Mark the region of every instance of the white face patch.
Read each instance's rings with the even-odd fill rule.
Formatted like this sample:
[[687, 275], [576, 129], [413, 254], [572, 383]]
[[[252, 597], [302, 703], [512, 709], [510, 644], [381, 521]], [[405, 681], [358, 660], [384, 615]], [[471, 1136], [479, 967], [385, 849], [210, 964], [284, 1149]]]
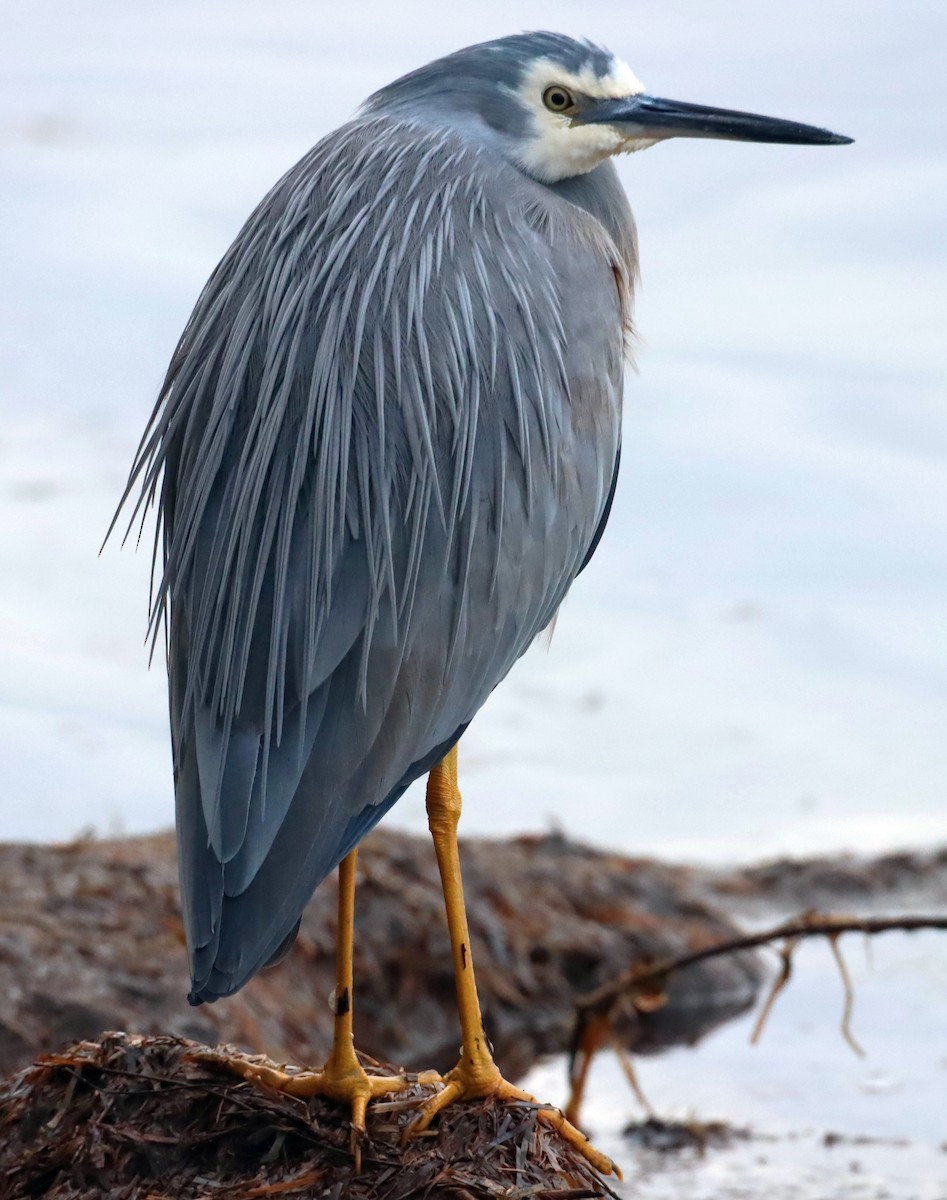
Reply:
[[521, 165], [533, 176], [545, 182], [552, 182], [589, 171], [610, 156], [643, 148], [654, 143], [654, 139], [629, 138], [613, 127], [606, 125], [572, 125], [568, 116], [550, 111], [543, 102], [543, 93], [550, 86], [559, 85], [571, 91], [598, 99], [620, 99], [640, 94], [646, 89], [624, 62], [613, 57], [608, 75], [599, 76], [590, 65], [577, 73], [567, 71], [548, 57], [534, 63], [517, 91], [518, 97], [534, 115], [535, 131], [520, 156]]

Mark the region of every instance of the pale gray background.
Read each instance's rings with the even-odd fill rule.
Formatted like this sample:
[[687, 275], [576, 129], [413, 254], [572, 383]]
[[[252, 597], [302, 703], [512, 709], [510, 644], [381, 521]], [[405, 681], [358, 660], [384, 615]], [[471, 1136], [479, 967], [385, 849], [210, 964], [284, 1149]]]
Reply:
[[[344, 119], [372, 88], [437, 53], [518, 28], [551, 27], [599, 39], [624, 56], [654, 92], [822, 123], [858, 138], [851, 148], [788, 148], [677, 141], [621, 162], [641, 231], [640, 375], [629, 379], [623, 475], [608, 536], [562, 611], [551, 649], [535, 649], [491, 699], [462, 746], [467, 830], [506, 832], [555, 820], [572, 833], [628, 849], [717, 859], [783, 851], [926, 844], [947, 836], [947, 413], [945, 381], [947, 150], [942, 79], [947, 4], [838, 0], [775, 5], [736, 0], [441, 4], [428, 0], [330, 5], [294, 0], [8, 0], [0, 6], [0, 325], [0, 837], [64, 837], [85, 826], [133, 831], [167, 825], [172, 815], [163, 669], [144, 670], [148, 555], [97, 550], [170, 351], [202, 282], [261, 193], [322, 133]], [[423, 828], [421, 793], [413, 791], [390, 819]]]

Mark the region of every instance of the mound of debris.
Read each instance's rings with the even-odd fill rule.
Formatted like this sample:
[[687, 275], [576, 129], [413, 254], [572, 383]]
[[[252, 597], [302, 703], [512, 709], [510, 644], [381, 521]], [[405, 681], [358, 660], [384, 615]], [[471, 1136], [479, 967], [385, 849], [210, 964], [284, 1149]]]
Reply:
[[[199, 1200], [262, 1200], [269, 1197], [330, 1197], [334, 1200], [495, 1200], [499, 1197], [529, 1197], [533, 1200], [589, 1200], [616, 1195], [579, 1154], [538, 1118], [534, 1106], [486, 1101], [455, 1105], [442, 1112], [435, 1130], [401, 1142], [415, 1102], [426, 1093], [419, 1087], [370, 1107], [359, 1172], [353, 1165], [347, 1109], [317, 1098], [306, 1102], [263, 1091], [199, 1061], [206, 1048], [184, 1039], [109, 1033], [44, 1058], [0, 1084], [0, 1196], [12, 1200], [43, 1196], [51, 1200]], [[367, 1060], [366, 1070], [392, 1071]]]

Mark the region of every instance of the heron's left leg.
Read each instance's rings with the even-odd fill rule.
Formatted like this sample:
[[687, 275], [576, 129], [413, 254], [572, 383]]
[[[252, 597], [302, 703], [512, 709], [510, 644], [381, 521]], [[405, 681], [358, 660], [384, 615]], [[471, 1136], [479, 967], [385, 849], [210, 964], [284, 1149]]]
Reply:
[[[462, 1036], [461, 1060], [445, 1078], [445, 1086], [421, 1106], [418, 1117], [409, 1129], [409, 1133], [420, 1132], [428, 1126], [435, 1115], [453, 1101], [494, 1096], [501, 1100], [537, 1103], [533, 1097], [504, 1080], [493, 1058], [484, 1028], [474, 974], [457, 843], [457, 831], [461, 809], [457, 769], [457, 746], [430, 773], [427, 791], [427, 812], [442, 882], [451, 944]], [[587, 1138], [555, 1108], [540, 1106], [540, 1119], [554, 1127], [564, 1139], [574, 1145], [601, 1174], [620, 1173], [612, 1161], [592, 1147]]]

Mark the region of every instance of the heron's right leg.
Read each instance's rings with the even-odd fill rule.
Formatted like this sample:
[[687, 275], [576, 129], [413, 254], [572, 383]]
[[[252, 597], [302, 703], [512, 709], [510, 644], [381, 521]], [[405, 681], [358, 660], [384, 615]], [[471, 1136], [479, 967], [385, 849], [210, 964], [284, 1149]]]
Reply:
[[439, 1112], [456, 1101], [492, 1097], [504, 1102], [522, 1103], [537, 1106], [539, 1120], [551, 1126], [602, 1174], [621, 1173], [608, 1157], [594, 1148], [583, 1134], [552, 1106], [539, 1104], [530, 1094], [514, 1086], [503, 1078], [494, 1060], [483, 1024], [475, 979], [457, 843], [457, 832], [462, 804], [458, 782], [457, 745], [430, 772], [427, 793], [427, 811], [442, 883], [454, 969], [462, 1042], [460, 1062], [444, 1077], [445, 1087], [421, 1104], [416, 1118], [407, 1130], [407, 1136], [424, 1131]]
[[[407, 1076], [370, 1076], [359, 1061], [354, 1046], [352, 1021], [354, 904], [357, 850], [353, 850], [339, 865], [339, 889], [334, 1032], [329, 1058], [321, 1071], [288, 1072], [235, 1056], [206, 1055], [202, 1057], [222, 1064], [239, 1076], [289, 1095], [306, 1099], [320, 1095], [351, 1106], [352, 1149], [358, 1164], [360, 1140], [365, 1133], [365, 1113], [370, 1100], [381, 1095], [406, 1089], [409, 1082]], [[419, 1082], [428, 1082], [427, 1076], [417, 1076]], [[431, 1081], [439, 1076], [431, 1072]]]

